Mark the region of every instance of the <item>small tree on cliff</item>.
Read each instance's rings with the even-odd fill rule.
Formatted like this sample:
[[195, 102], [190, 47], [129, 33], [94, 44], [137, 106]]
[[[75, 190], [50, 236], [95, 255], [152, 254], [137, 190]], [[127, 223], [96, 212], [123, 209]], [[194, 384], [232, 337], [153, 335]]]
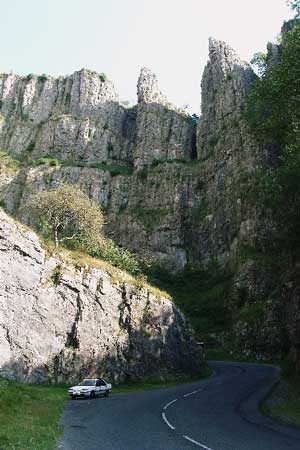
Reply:
[[26, 205], [26, 211], [30, 212], [33, 219], [38, 228], [46, 235], [51, 234], [57, 247], [62, 243], [66, 241], [76, 241], [87, 247], [97, 244], [101, 239], [101, 228], [104, 221], [102, 212], [98, 204], [92, 200], [77, 186], [73, 186], [66, 184], [61, 184], [58, 188], [36, 194]]

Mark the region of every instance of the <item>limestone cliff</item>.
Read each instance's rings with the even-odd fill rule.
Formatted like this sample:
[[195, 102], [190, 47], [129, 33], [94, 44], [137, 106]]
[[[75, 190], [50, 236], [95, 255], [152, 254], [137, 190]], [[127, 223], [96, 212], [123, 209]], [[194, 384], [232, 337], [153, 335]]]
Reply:
[[[128, 110], [118, 103], [111, 83], [88, 71], [82, 71], [63, 79], [30, 77], [22, 78], [11, 75], [2, 77], [1, 103], [2, 125], [0, 140], [1, 147], [30, 161], [49, 154], [56, 157], [62, 162], [58, 167], [41, 166], [37, 168], [25, 166], [6, 173], [0, 181], [0, 199], [12, 213], [36, 190], [48, 188], [63, 179], [77, 183], [106, 209], [108, 217], [106, 232], [121, 244], [141, 254], [149, 253], [178, 269], [183, 268], [188, 261], [208, 262], [215, 257], [225, 261], [242, 234], [243, 239], [252, 239], [253, 234], [244, 230], [255, 227], [255, 217], [240, 200], [246, 185], [236, 189], [253, 171], [259, 160], [257, 147], [241, 118], [244, 98], [254, 75], [249, 66], [241, 61], [233, 51], [223, 43], [210, 40], [210, 60], [204, 74], [202, 85], [203, 116], [199, 122], [196, 143], [196, 123], [186, 114], [170, 104], [159, 88], [156, 77], [147, 69], [142, 69], [138, 84], [138, 105]], [[30, 87], [30, 102], [25, 95]], [[39, 105], [47, 105], [41, 114]]]
[[191, 331], [183, 315], [168, 298], [130, 277], [97, 260], [84, 260], [79, 257], [50, 254], [44, 250], [35, 234], [14, 221], [0, 209], [0, 374], [11, 378], [34, 382], [54, 381], [59, 382], [74, 382], [85, 376], [106, 376], [117, 382], [129, 379], [138, 379], [148, 375], [163, 376], [167, 374], [198, 374], [202, 366], [202, 355], [192, 336]]
[[[119, 103], [111, 82], [96, 73], [84, 70], [67, 77], [47, 77], [3, 75], [0, 80], [0, 146], [22, 162], [2, 158], [0, 176], [0, 201], [11, 212], [18, 214], [19, 208], [36, 191], [53, 187], [63, 180], [77, 184], [104, 207], [107, 214], [105, 233], [118, 243], [142, 255], [149, 254], [172, 270], [180, 270], [187, 266], [206, 268], [213, 264], [232, 273], [230, 288], [222, 300], [235, 322], [234, 332], [229, 340], [233, 345], [254, 356], [281, 356], [290, 345], [285, 308], [278, 298], [274, 299], [274, 279], [277, 275], [269, 261], [264, 257], [274, 226], [270, 213], [262, 208], [259, 195], [253, 196], [253, 188], [260, 170], [272, 163], [272, 152], [257, 143], [244, 118], [246, 96], [255, 78], [252, 69], [225, 43], [211, 39], [209, 45], [209, 59], [202, 79], [202, 115], [198, 123], [185, 113], [169, 103], [159, 87], [155, 75], [148, 69], [142, 69], [138, 84], [138, 104], [132, 108], [126, 108]], [[46, 155], [58, 158], [55, 166], [38, 159]], [[23, 213], [22, 220], [30, 224], [30, 218]], [[254, 315], [254, 324], [247, 320]], [[228, 337], [221, 336], [220, 342]]]

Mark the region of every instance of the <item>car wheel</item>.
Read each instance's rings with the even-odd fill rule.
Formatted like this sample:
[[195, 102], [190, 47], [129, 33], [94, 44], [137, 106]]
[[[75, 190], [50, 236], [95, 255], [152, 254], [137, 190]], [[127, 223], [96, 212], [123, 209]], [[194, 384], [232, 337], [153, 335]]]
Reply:
[[95, 396], [95, 392], [93, 391], [91, 391], [90, 396], [90, 398], [94, 398]]
[[109, 390], [106, 390], [104, 395], [106, 396], [104, 397], [108, 397], [109, 395]]

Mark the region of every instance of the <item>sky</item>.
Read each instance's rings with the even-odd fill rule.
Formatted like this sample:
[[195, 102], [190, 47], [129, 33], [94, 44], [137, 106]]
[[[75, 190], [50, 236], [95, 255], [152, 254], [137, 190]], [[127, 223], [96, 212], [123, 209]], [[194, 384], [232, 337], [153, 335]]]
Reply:
[[200, 107], [200, 86], [203, 70], [208, 58], [208, 36], [225, 41], [238, 52], [242, 59], [249, 61], [256, 51], [265, 51], [267, 42], [276, 40], [283, 20], [290, 18], [292, 15], [284, 0], [23, 0], [0, 0], [1, 11], [0, 28], [0, 72], [12, 72], [23, 75], [30, 73], [57, 75], [70, 74], [84, 67], [99, 72], [104, 72], [114, 82], [116, 90], [122, 100], [136, 101], [136, 85], [141, 67], [148, 67], [157, 75], [161, 89], [176, 106], [189, 105], [189, 111], [199, 113]]

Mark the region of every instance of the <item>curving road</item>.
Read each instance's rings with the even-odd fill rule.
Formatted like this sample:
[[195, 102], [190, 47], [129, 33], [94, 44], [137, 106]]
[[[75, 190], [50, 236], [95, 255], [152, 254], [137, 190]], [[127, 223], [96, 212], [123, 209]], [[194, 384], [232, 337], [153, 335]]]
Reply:
[[278, 374], [278, 370], [272, 366], [249, 364], [216, 362], [211, 364], [215, 370], [214, 376], [209, 379], [173, 387], [125, 394], [115, 394], [108, 398], [100, 398], [92, 400], [77, 400], [69, 402], [62, 418], [64, 434], [59, 445], [59, 450], [198, 450], [300, 450], [300, 430], [280, 426], [259, 413], [258, 404], [262, 397], [267, 393]]

